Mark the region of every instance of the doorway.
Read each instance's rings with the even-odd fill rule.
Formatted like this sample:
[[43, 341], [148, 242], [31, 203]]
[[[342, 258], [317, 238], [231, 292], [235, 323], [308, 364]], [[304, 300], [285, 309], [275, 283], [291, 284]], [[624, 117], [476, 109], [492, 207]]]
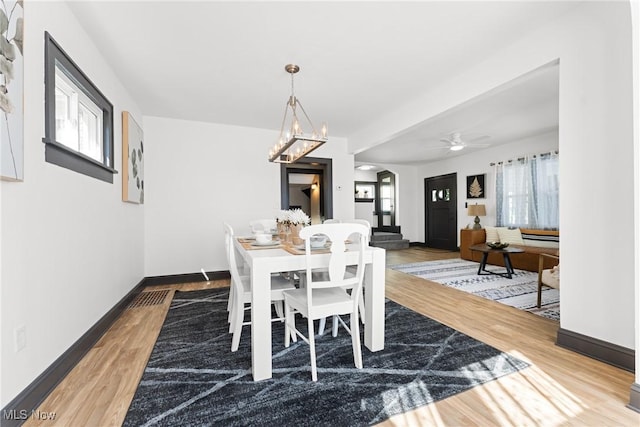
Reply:
[[308, 172], [303, 169], [290, 169], [288, 172], [289, 182], [288, 186], [289, 190], [289, 204], [288, 209], [300, 209], [306, 213], [310, 218], [312, 224], [317, 224], [322, 222], [323, 212], [323, 205], [321, 196], [323, 191], [322, 178], [322, 174], [315, 171]]
[[376, 214], [377, 222], [376, 231], [396, 233], [400, 233], [400, 227], [396, 225], [396, 199], [395, 174], [386, 170], [377, 173], [377, 192], [378, 196], [375, 201], [376, 207]]
[[333, 218], [332, 175], [332, 159], [305, 157], [292, 164], [281, 164], [281, 210], [300, 208], [312, 219], [312, 224], [321, 223], [326, 219]]
[[425, 242], [428, 247], [439, 249], [452, 250], [457, 250], [457, 173], [428, 178], [425, 178], [424, 184], [425, 190]]

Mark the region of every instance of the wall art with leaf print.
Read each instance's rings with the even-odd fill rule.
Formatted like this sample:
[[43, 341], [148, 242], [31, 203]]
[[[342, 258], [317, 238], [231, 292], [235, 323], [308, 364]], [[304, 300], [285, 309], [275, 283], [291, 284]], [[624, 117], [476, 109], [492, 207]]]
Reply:
[[485, 174], [480, 174], [478, 175], [467, 176], [467, 199], [478, 198], [485, 198]]
[[0, 110], [1, 114], [0, 121], [0, 178], [5, 180], [20, 181], [24, 180], [24, 159], [23, 124], [24, 120], [23, 109], [23, 14], [23, 0], [16, 1], [4, 0], [0, 2]]
[[123, 156], [122, 167], [122, 177], [123, 201], [140, 204], [144, 204], [144, 154], [143, 131], [133, 118], [129, 112], [123, 111], [123, 145], [122, 152]]

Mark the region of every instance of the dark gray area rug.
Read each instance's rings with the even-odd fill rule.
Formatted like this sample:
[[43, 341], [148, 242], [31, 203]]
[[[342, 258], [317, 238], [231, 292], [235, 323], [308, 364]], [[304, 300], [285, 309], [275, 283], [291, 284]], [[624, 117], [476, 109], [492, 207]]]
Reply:
[[172, 304], [124, 422], [125, 426], [159, 425], [174, 426], [206, 425], [237, 426], [273, 425], [286, 426], [347, 426], [372, 425], [390, 417], [447, 397], [527, 367], [527, 363], [391, 301], [386, 301], [385, 350], [373, 353], [362, 345], [364, 370], [354, 368], [350, 337], [343, 328], [336, 339], [328, 333], [316, 339], [317, 352], [318, 382], [311, 382], [309, 347], [300, 340], [288, 348], [284, 347], [284, 327], [280, 322], [273, 323], [273, 379], [254, 382], [251, 375], [250, 327], [244, 327], [239, 349], [235, 354], [230, 351], [231, 339], [228, 329], [226, 309], [228, 294], [227, 289], [219, 289], [176, 293]]

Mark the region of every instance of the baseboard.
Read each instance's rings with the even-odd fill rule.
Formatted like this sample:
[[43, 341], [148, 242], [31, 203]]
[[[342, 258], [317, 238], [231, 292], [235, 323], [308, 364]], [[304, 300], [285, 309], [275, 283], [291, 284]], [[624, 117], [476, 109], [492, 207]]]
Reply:
[[[143, 280], [143, 286], [156, 286], [174, 284], [178, 284], [207, 281], [207, 280], [201, 272], [196, 273], [191, 273], [171, 275], [155, 276], [145, 277]], [[230, 275], [229, 271], [216, 271], [214, 272], [205, 272], [209, 280], [220, 280], [229, 279]]]
[[635, 383], [631, 385], [630, 395], [630, 399], [629, 403], [627, 407], [635, 411], [640, 413], [640, 384], [636, 383]]
[[126, 308], [127, 306], [144, 287], [144, 278], [110, 310], [30, 384], [2, 409], [2, 415], [0, 423], [3, 427], [19, 426], [31, 418], [33, 414], [37, 415], [36, 409], [96, 343]]
[[558, 331], [556, 343], [557, 345], [590, 357], [631, 372], [635, 372], [635, 354], [634, 350], [574, 332], [561, 328]]

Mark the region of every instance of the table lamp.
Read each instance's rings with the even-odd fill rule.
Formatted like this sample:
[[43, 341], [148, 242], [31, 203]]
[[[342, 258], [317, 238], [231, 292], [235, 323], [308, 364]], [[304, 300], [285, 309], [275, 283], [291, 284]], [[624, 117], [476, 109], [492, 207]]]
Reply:
[[469, 205], [468, 208], [468, 215], [471, 216], [475, 216], [473, 230], [481, 229], [481, 228], [479, 216], [486, 216], [486, 212], [485, 205], [483, 204], [477, 204], [473, 205]]

